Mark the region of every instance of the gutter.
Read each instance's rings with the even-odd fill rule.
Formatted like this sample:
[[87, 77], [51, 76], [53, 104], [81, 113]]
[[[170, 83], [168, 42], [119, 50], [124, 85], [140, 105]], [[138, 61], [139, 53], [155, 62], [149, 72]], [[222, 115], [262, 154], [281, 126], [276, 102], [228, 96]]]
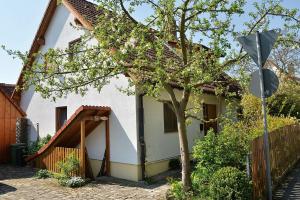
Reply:
[[138, 131], [138, 135], [140, 147], [140, 158], [141, 168], [142, 180], [145, 180], [145, 174], [146, 150], [146, 146], [144, 138], [144, 115], [143, 98], [144, 94], [139, 94], [141, 95], [137, 95], [137, 115]]

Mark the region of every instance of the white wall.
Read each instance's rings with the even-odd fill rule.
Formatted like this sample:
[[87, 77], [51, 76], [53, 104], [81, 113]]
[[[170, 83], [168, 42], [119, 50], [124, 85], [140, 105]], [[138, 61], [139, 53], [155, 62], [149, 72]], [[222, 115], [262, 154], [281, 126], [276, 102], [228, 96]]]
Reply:
[[[180, 155], [179, 143], [178, 132], [170, 133], [165, 133], [164, 130], [163, 104], [150, 97], [144, 97], [145, 136], [146, 150], [146, 162], [153, 162], [172, 158]], [[187, 131], [189, 147], [190, 152], [192, 152], [192, 148], [196, 140], [204, 136], [204, 132], [200, 130], [200, 121], [193, 119], [191, 124], [187, 126]], [[218, 113], [221, 113], [225, 111], [225, 103], [224, 98], [218, 98], [212, 95], [203, 94], [201, 99], [198, 101], [210, 104], [216, 104]], [[163, 91], [161, 99], [169, 100], [165, 92]], [[181, 93], [177, 90], [176, 94], [178, 98]], [[200, 118], [202, 118], [203, 114], [201, 111]]]
[[[82, 105], [109, 106], [113, 109], [110, 117], [111, 153], [111, 161], [123, 163], [138, 164], [137, 148], [136, 105], [135, 96], [128, 96], [118, 91], [117, 87], [126, 87], [128, 84], [128, 79], [123, 75], [118, 78], [111, 79], [111, 83], [104, 87], [100, 94], [92, 87], [84, 97], [74, 94], [70, 94], [67, 98], [59, 99], [55, 102], [43, 99], [38, 93], [35, 93], [33, 87], [22, 93], [21, 104], [22, 109], [26, 112], [31, 124], [30, 129], [30, 140], [36, 140], [37, 137], [36, 124], [39, 123], [39, 132], [40, 138], [50, 133], [52, 136], [55, 132], [55, 108], [61, 106], [67, 106], [68, 112], [68, 118]], [[74, 22], [74, 18], [64, 6], [60, 4], [55, 13], [52, 21], [45, 36], [46, 43], [41, 49], [42, 53], [49, 48], [59, 48], [63, 49], [67, 47], [69, 42], [80, 37], [84, 32], [76, 30], [69, 24]], [[103, 123], [88, 136], [86, 142], [88, 153], [90, 158], [99, 160], [103, 158], [105, 135]]]

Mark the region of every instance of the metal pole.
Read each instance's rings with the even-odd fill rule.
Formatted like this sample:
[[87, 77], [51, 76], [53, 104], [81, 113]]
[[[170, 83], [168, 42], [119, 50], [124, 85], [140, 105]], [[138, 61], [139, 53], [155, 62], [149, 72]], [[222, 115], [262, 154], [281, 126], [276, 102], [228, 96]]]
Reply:
[[258, 30], [256, 33], [256, 40], [258, 57], [259, 73], [260, 81], [260, 85], [262, 104], [262, 109], [264, 128], [264, 138], [263, 142], [264, 146], [264, 152], [266, 163], [266, 173], [268, 197], [268, 200], [272, 200], [272, 184], [270, 167], [270, 163], [269, 146], [268, 130], [267, 123], [266, 103], [265, 99], [264, 88], [264, 83], [262, 66], [261, 53], [260, 38]]

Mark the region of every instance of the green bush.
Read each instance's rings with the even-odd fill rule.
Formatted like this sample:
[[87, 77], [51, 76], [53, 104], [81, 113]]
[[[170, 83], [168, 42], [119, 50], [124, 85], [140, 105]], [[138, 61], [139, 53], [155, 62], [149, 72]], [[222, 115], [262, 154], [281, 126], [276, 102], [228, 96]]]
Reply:
[[229, 126], [225, 126], [221, 132], [217, 134], [210, 130], [206, 136], [201, 140], [197, 142], [193, 149], [193, 157], [196, 159], [197, 163], [196, 169], [200, 169], [205, 168], [209, 175], [219, 169], [225, 166], [230, 166], [235, 167], [239, 169], [245, 169], [246, 159], [248, 152], [248, 137], [240, 133], [235, 129]]
[[37, 171], [35, 175], [38, 179], [44, 179], [52, 177], [52, 173], [45, 169], [40, 169], [42, 170]]
[[63, 186], [75, 187], [79, 187], [84, 184], [82, 182], [82, 181], [78, 179], [78, 177], [75, 178], [71, 175], [79, 171], [79, 161], [75, 156], [74, 154], [69, 154], [65, 160], [63, 161], [59, 161], [57, 164], [60, 173], [55, 174], [54, 177], [55, 178], [57, 179], [59, 184]]
[[51, 137], [51, 136], [49, 133], [47, 136], [42, 138], [39, 140], [32, 142], [28, 145], [28, 154], [31, 155], [35, 154], [38, 151], [46, 144], [50, 141]]
[[212, 177], [210, 182], [209, 189], [210, 196], [212, 199], [221, 200], [219, 199], [226, 200], [244, 200], [251, 199], [251, 183], [249, 179], [245, 173], [236, 168], [232, 167], [224, 167], [215, 172]]
[[180, 180], [170, 179], [169, 180], [170, 188], [167, 195], [168, 197], [168, 199], [183, 200], [192, 199], [193, 197], [193, 193], [191, 192], [184, 192], [182, 182]]
[[209, 188], [210, 180], [213, 174], [218, 170], [224, 167], [230, 166], [237, 168], [241, 170], [245, 170], [246, 166], [246, 157], [248, 153], [248, 148], [249, 140], [247, 135], [241, 134], [238, 128], [232, 125], [225, 125], [220, 133], [216, 135], [211, 129], [205, 137], [197, 142], [193, 149], [193, 156], [197, 162], [196, 167], [192, 174], [192, 182], [194, 191], [200, 196], [205, 197], [209, 195]]
[[300, 84], [292, 80], [287, 79], [283, 81], [282, 81], [277, 92], [271, 97], [267, 99], [267, 103], [269, 110], [269, 114], [274, 116], [278, 116], [293, 117], [300, 119]]
[[[284, 117], [268, 116], [267, 120], [268, 124], [268, 129], [270, 132], [279, 128], [290, 125], [298, 123], [297, 119], [290, 117]], [[259, 136], [263, 135], [263, 121], [261, 120], [257, 120], [259, 121], [254, 122], [249, 131], [249, 136], [253, 139]]]
[[57, 164], [58, 167], [62, 176], [63, 177], [70, 178], [72, 174], [73, 173], [77, 172], [79, 169], [79, 161], [75, 156], [74, 154], [71, 154], [67, 156], [67, 158], [63, 161], [59, 161]]

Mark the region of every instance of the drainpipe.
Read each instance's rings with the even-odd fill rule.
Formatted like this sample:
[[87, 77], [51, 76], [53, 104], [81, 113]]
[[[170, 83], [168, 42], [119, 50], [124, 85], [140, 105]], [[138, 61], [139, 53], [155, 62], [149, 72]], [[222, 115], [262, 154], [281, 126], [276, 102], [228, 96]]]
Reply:
[[144, 137], [144, 115], [143, 98], [144, 94], [139, 94], [141, 95], [137, 95], [137, 112], [138, 110], [137, 116], [138, 128], [138, 132], [140, 148], [140, 160], [141, 166], [142, 180], [145, 180], [145, 163], [146, 151], [146, 147]]

